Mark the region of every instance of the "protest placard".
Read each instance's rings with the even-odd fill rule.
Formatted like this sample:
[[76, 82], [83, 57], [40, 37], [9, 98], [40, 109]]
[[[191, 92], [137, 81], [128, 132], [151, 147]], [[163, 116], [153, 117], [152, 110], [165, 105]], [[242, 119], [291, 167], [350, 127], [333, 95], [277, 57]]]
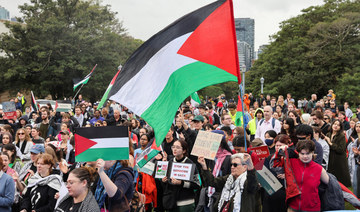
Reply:
[[3, 118], [6, 119], [16, 119], [17, 115], [16, 117], [16, 109], [15, 102], [9, 101], [7, 102], [3, 102], [2, 105], [4, 114]]
[[189, 181], [193, 178], [193, 174], [195, 169], [195, 167], [193, 164], [185, 163], [172, 163], [170, 178], [174, 178], [180, 180], [184, 180]]
[[197, 136], [192, 150], [191, 155], [198, 156], [205, 156], [203, 157], [211, 160], [214, 160], [220, 144], [223, 135], [215, 133], [204, 131], [199, 131], [199, 132]]
[[264, 159], [270, 155], [270, 153], [268, 147], [269, 146], [261, 146], [257, 147], [253, 147], [249, 148], [250, 150], [255, 152], [257, 155], [259, 159]]
[[266, 166], [263, 166], [262, 169], [258, 170], [256, 170], [256, 175], [258, 180], [261, 185], [269, 195], [271, 195], [277, 191], [282, 187], [282, 185], [279, 181], [271, 172]]
[[162, 178], [166, 177], [167, 172], [168, 168], [168, 161], [158, 161], [156, 166], [155, 177], [156, 178]]
[[69, 100], [57, 100], [56, 103], [55, 108], [56, 112], [68, 112], [72, 110], [72, 108], [71, 101]]

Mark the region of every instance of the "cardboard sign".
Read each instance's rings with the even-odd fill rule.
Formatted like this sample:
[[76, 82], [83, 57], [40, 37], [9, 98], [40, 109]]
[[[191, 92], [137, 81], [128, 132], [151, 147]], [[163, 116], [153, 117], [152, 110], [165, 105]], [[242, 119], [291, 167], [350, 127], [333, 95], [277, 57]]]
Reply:
[[72, 105], [70, 100], [58, 100], [57, 99], [55, 108], [56, 112], [70, 112], [68, 111], [72, 110]]
[[14, 102], [8, 101], [10, 102], [3, 102], [2, 105], [4, 114], [3, 118], [6, 119], [16, 119], [17, 115], [16, 117], [16, 109], [15, 102]]
[[168, 161], [158, 161], [156, 166], [155, 177], [155, 178], [159, 178], [161, 179], [165, 177], [166, 177], [168, 168]]
[[174, 178], [180, 180], [184, 180], [189, 181], [192, 179], [195, 168], [196, 167], [192, 164], [186, 163], [172, 163], [170, 178]]
[[277, 191], [282, 187], [282, 185], [279, 181], [271, 172], [266, 166], [263, 166], [261, 170], [256, 170], [256, 176], [258, 180], [261, 185], [266, 191], [269, 195], [271, 195]]
[[154, 163], [151, 161], [149, 161], [149, 162], [145, 164], [142, 168], [139, 169], [140, 172], [145, 173], [151, 176], [152, 176], [155, 168], [155, 163]]
[[268, 147], [269, 146], [258, 146], [260, 147], [255, 147], [249, 148], [250, 150], [255, 152], [257, 155], [259, 159], [264, 159], [270, 155], [270, 153]]
[[223, 135], [215, 133], [204, 131], [199, 131], [198, 135], [197, 136], [192, 150], [191, 155], [198, 156], [205, 156], [203, 157], [211, 160], [214, 160], [222, 139]]

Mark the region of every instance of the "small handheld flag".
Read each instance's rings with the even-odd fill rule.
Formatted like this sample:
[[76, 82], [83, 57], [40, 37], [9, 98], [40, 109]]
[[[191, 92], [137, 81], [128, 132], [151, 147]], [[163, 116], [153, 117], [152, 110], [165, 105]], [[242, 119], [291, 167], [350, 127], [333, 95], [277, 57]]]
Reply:
[[80, 162], [95, 161], [100, 158], [104, 160], [125, 160], [129, 159], [129, 145], [128, 128], [124, 126], [109, 126], [105, 127], [83, 128], [76, 128], [75, 141], [75, 161]]
[[74, 92], [78, 86], [87, 84], [87, 83], [89, 80], [91, 76], [97, 65], [97, 63], [93, 68], [91, 72], [86, 76], [85, 77], [84, 79], [74, 84], [73, 88]]

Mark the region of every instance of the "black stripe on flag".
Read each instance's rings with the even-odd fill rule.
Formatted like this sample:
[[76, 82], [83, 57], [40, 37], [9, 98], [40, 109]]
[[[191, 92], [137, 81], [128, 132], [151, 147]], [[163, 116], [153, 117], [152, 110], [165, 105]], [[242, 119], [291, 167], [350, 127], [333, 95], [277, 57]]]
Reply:
[[109, 94], [109, 98], [110, 97], [119, 91], [121, 87], [137, 74], [146, 64], [150, 58], [154, 56], [157, 52], [167, 44], [173, 40], [181, 36], [193, 31], [214, 11], [226, 1], [220, 0], [205, 6], [182, 17], [177, 20], [153, 36], [143, 44], [132, 54], [124, 65], [113, 86]]
[[104, 138], [113, 138], [124, 137], [128, 137], [128, 127], [124, 126], [107, 126], [105, 127], [93, 127], [77, 128], [75, 129], [75, 133], [79, 135], [89, 139]]

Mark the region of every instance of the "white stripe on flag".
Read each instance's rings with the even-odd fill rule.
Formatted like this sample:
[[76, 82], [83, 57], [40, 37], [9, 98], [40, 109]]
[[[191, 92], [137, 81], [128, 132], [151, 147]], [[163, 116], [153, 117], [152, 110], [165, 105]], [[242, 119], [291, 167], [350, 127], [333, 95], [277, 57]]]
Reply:
[[129, 138], [127, 137], [122, 137], [120, 138], [103, 138], [89, 139], [96, 142], [98, 143], [90, 148], [90, 149], [101, 148], [125, 148], [129, 147]]
[[191, 34], [193, 32], [190, 32], [175, 39], [159, 50], [135, 76], [128, 81], [119, 91], [109, 98], [117, 101], [118, 102], [127, 102], [124, 105], [131, 109], [136, 114], [140, 116], [144, 111], [150, 107], [152, 103], [156, 100], [165, 87], [172, 73], [184, 66], [197, 61], [191, 58], [178, 54], [177, 53], [180, 48]]

